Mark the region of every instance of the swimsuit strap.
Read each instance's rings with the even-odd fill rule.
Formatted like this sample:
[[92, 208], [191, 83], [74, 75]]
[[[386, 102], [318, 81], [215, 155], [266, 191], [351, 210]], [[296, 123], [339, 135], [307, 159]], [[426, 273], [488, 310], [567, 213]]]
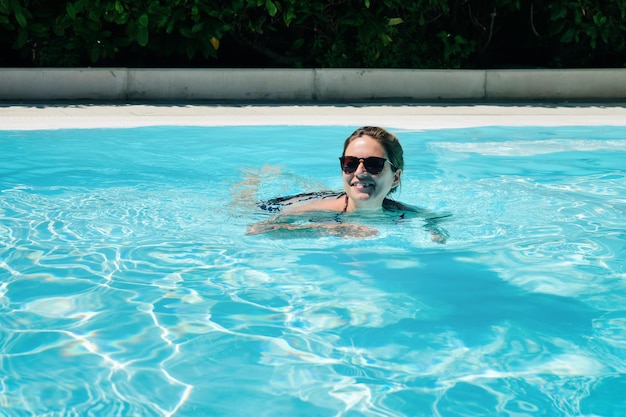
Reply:
[[346, 192], [345, 197], [345, 205], [343, 209], [343, 212], [347, 212], [348, 205], [349, 201], [349, 198]]

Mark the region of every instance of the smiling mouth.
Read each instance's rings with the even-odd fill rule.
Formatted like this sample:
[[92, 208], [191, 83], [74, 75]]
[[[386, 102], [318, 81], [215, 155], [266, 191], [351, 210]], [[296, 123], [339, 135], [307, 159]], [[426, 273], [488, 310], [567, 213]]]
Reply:
[[370, 188], [374, 187], [374, 183], [368, 182], [356, 182], [350, 185], [353, 187], [358, 188]]

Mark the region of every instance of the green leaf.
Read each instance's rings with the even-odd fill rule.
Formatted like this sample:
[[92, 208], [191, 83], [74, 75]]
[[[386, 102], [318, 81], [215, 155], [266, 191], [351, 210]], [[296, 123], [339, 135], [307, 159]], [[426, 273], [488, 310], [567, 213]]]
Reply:
[[370, 8], [370, 0], [364, 0], [364, 3], [366, 8]]
[[186, 28], [183, 28], [179, 29], [179, 31], [183, 37], [187, 38], [191, 38], [192, 36], [192, 34], [190, 29], [185, 27]]
[[130, 18], [130, 14], [127, 12], [125, 12], [119, 15], [119, 17], [114, 22], [120, 25], [125, 25], [128, 21]]
[[553, 14], [552, 20], [564, 19], [567, 15], [567, 9], [564, 7], [559, 7], [554, 15]]
[[205, 24], [203, 22], [199, 22], [195, 24], [194, 24], [191, 30], [192, 33], [197, 33], [203, 30]]
[[46, 33], [48, 29], [47, 26], [44, 25], [39, 23], [34, 23], [29, 26], [29, 29], [33, 32], [38, 35], [42, 35]]
[[65, 19], [64, 17], [59, 16], [56, 21], [51, 27], [54, 34], [58, 37], [63, 37], [65, 34], [65, 27], [64, 23]]
[[[606, 44], [609, 42], [608, 35], [607, 31], [602, 31], [601, 34], [602, 41]], [[620, 50], [623, 48], [619, 47], [618, 46], [618, 50]]]
[[20, 4], [18, 0], [11, 0], [10, 4], [13, 10], [15, 18], [19, 26], [23, 28], [27, 27], [28, 23], [26, 18], [23, 12]]
[[563, 34], [560, 40], [563, 43], [571, 43], [575, 36], [575, 30], [574, 28], [570, 28]]
[[93, 63], [97, 62], [99, 60], [101, 53], [101, 49], [100, 45], [96, 44], [95, 46], [90, 49], [89, 54], [90, 61]]
[[100, 22], [96, 21], [90, 21], [92, 20], [86, 22], [87, 29], [88, 27], [91, 32], [98, 32], [100, 29]]
[[566, 25], [566, 21], [564, 20], [560, 20], [559, 22], [553, 23], [553, 30], [552, 28], [553, 33], [560, 33], [564, 30]]
[[67, 15], [71, 18], [69, 19], [75, 20], [76, 18], [77, 11], [73, 3], [69, 2], [66, 5], [66, 9]]
[[100, 23], [100, 10], [98, 9], [91, 9], [88, 13], [89, 20]]
[[196, 49], [193, 44], [189, 43], [188, 45], [187, 43], [186, 52], [187, 58], [190, 60], [194, 58], [196, 54]]
[[19, 12], [15, 12], [15, 17], [18, 24], [22, 27], [27, 27], [27, 21], [24, 15], [20, 10]]
[[275, 4], [272, 0], [266, 0], [265, 6], [267, 11], [268, 11], [269, 15], [273, 17], [277, 14], [278, 10]]
[[144, 13], [140, 15], [137, 21], [137, 24], [139, 28], [147, 28], [149, 24], [149, 19], [147, 14], [145, 13]]
[[28, 38], [28, 33], [26, 29], [20, 28], [18, 31], [18, 35], [14, 43], [14, 48], [17, 49], [21, 48], [25, 45]]
[[292, 49], [296, 50], [303, 46], [305, 42], [304, 38], [297, 38], [294, 42], [292, 48]]
[[139, 45], [143, 47], [147, 46], [147, 45], [149, 41], [149, 34], [148, 29], [147, 27], [143, 27], [139, 26], [137, 32], [137, 41]]
[[289, 7], [286, 12], [283, 13], [283, 20], [286, 26], [288, 27], [296, 16], [293, 8], [291, 7]]
[[162, 15], [157, 18], [156, 25], [157, 28], [161, 28], [165, 26], [168, 22], [168, 16], [166, 15]]
[[403, 19], [398, 17], [399, 18], [390, 18], [388, 22], [388, 24], [391, 26], [395, 26], [404, 23]]

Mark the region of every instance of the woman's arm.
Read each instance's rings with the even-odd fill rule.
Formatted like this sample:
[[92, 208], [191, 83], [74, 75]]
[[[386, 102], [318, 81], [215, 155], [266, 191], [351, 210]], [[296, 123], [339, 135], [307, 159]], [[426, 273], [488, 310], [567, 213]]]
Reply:
[[431, 233], [431, 241], [441, 244], [445, 244], [449, 236], [448, 232], [442, 227], [441, 227], [439, 223], [452, 216], [450, 213], [435, 213], [426, 209], [412, 206], [390, 199], [385, 199], [383, 203], [384, 208], [391, 211], [401, 212], [402, 219], [419, 217], [425, 221], [424, 229]]
[[246, 232], [246, 234], [250, 235], [266, 233], [272, 233], [272, 235], [283, 237], [305, 237], [336, 236], [346, 238], [362, 238], [374, 236], [379, 232], [375, 229], [361, 225], [342, 223], [322, 223], [300, 224], [289, 223], [272, 221], [268, 221], [256, 223], [250, 226]]

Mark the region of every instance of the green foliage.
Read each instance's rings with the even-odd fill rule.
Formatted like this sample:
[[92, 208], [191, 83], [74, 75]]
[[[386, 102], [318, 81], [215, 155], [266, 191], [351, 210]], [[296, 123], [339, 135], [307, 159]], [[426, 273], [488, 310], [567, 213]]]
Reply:
[[[554, 58], [556, 64], [565, 59], [571, 59], [571, 55], [582, 47], [588, 50], [584, 53], [576, 56], [580, 64], [585, 65], [600, 56], [615, 55], [624, 57], [624, 49], [626, 42], [626, 0], [601, 1], [597, 0], [560, 0], [546, 3], [545, 8], [549, 21], [547, 36], [559, 40], [561, 55]], [[626, 60], [622, 60], [621, 65], [626, 67]]]
[[401, 68], [464, 68], [531, 63], [543, 66], [625, 66], [626, 0], [306, 0], [72, 0], [60, 1], [38, 0], [0, 0], [0, 65], [41, 66], [165, 66], [174, 67], [197, 66], [234, 66]]

